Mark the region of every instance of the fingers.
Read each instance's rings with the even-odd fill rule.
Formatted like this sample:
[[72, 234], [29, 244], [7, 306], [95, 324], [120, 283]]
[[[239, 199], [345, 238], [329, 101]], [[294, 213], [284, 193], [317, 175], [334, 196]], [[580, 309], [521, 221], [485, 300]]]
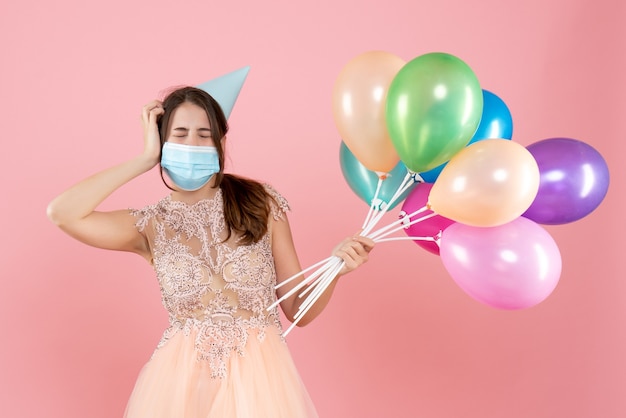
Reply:
[[142, 113], [142, 118], [145, 123], [155, 123], [160, 115], [164, 114], [164, 108], [163, 110], [162, 101], [155, 100], [143, 106]]
[[335, 255], [341, 258], [345, 263], [348, 271], [351, 271], [369, 260], [369, 253], [375, 244], [374, 241], [369, 238], [361, 236], [355, 236], [346, 239], [339, 245], [335, 252]]
[[152, 161], [158, 162], [160, 155], [161, 144], [158, 126], [157, 122], [160, 115], [161, 115], [165, 112], [161, 101], [155, 100], [145, 105], [142, 109], [142, 121], [144, 133], [144, 154]]
[[373, 249], [375, 245], [375, 241], [374, 241], [370, 238], [364, 236], [358, 235], [356, 235], [351, 238], [355, 241], [359, 242], [368, 253]]
[[158, 109], [158, 108], [162, 109], [163, 108], [163, 104], [161, 101], [157, 100], [154, 100], [150, 102], [143, 107], [144, 111], [148, 111], [148, 112], [154, 109]]

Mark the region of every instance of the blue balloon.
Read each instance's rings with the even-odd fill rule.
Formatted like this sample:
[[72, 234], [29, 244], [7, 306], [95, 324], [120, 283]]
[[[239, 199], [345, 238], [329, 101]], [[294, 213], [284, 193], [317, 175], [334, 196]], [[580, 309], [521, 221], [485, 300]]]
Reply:
[[[367, 204], [371, 205], [376, 193], [380, 176], [375, 172], [368, 169], [360, 162], [342, 141], [340, 148], [340, 162], [342, 173], [349, 186], [355, 194]], [[417, 183], [415, 182], [393, 202], [389, 205], [390, 200], [402, 184], [409, 171], [401, 160], [397, 165], [388, 173], [382, 183], [377, 197], [378, 201], [374, 202], [377, 209], [381, 209], [380, 205], [381, 201], [388, 205], [388, 210], [393, 208], [403, 201]]]
[[[494, 138], [501, 139], [512, 139], [513, 125], [511, 113], [503, 100], [493, 93], [483, 89], [483, 107], [481, 120], [472, 138], [467, 145], [477, 142], [484, 139], [490, 139]], [[443, 169], [448, 164], [446, 162], [426, 172], [419, 173], [423, 180], [428, 183], [434, 183]]]
[[478, 127], [468, 145], [483, 139], [490, 139], [494, 138], [505, 139], [512, 139], [513, 125], [511, 113], [503, 100], [493, 93], [483, 89], [483, 106], [482, 117]]

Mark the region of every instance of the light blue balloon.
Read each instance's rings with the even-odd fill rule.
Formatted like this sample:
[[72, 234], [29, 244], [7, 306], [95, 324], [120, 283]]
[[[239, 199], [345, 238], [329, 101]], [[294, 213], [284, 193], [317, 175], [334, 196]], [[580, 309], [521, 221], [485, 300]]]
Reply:
[[483, 108], [481, 121], [468, 145], [483, 139], [499, 138], [500, 139], [511, 139], [513, 131], [513, 123], [510, 111], [504, 101], [499, 97], [493, 93], [483, 89]]
[[[483, 107], [481, 120], [472, 138], [467, 146], [484, 139], [496, 138], [503, 139], [512, 139], [513, 125], [511, 114], [507, 106], [502, 99], [493, 93], [483, 89]], [[434, 183], [443, 169], [448, 164], [446, 162], [426, 172], [419, 173], [425, 183]]]
[[[379, 177], [377, 173], [366, 168], [360, 162], [342, 141], [340, 147], [340, 163], [343, 175], [349, 186], [356, 195], [369, 205], [371, 205], [376, 193]], [[388, 205], [393, 196], [400, 187], [409, 171], [401, 160], [387, 175], [386, 179], [382, 182], [377, 199], [381, 200], [375, 203], [375, 207], [381, 210], [380, 201]], [[396, 199], [387, 209], [391, 209], [403, 201], [417, 183], [413, 182], [411, 186]]]

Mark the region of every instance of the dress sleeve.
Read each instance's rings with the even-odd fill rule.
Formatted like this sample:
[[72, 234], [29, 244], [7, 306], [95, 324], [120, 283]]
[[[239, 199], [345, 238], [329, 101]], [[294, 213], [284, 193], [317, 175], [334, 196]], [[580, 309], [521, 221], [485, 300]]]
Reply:
[[270, 202], [271, 213], [274, 219], [277, 220], [282, 219], [284, 213], [291, 211], [287, 200], [269, 184], [263, 184], [266, 190], [272, 198]]
[[139, 209], [130, 208], [129, 210], [130, 214], [134, 216], [136, 220], [135, 226], [140, 233], [144, 233], [147, 225], [150, 220], [154, 215], [154, 211], [152, 206], [146, 206], [145, 208]]

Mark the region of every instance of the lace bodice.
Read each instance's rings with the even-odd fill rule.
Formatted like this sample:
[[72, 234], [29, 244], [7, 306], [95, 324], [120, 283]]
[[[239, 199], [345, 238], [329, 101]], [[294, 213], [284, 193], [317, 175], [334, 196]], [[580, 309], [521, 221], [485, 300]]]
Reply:
[[[267, 325], [274, 325], [281, 331], [277, 308], [269, 312], [265, 309], [277, 299], [274, 288], [276, 276], [271, 248], [271, 228], [259, 242], [248, 245], [239, 245], [235, 233], [226, 242], [222, 242], [227, 235], [221, 190], [212, 198], [200, 201], [192, 205], [173, 200], [168, 196], [153, 205], [131, 211], [137, 218], [136, 227], [147, 238], [152, 254], [154, 268], [159, 282], [163, 304], [169, 314], [170, 326], [165, 332], [156, 350], [162, 346], [178, 331], [189, 335], [194, 327], [196, 338], [195, 344], [199, 359], [211, 362], [212, 377], [224, 377], [226, 373], [225, 360], [233, 351], [241, 353], [252, 327], [257, 331], [258, 338], [263, 339]], [[289, 208], [286, 200], [267, 184], [266, 189], [274, 198], [277, 204], [271, 202], [271, 215], [277, 222]]]

